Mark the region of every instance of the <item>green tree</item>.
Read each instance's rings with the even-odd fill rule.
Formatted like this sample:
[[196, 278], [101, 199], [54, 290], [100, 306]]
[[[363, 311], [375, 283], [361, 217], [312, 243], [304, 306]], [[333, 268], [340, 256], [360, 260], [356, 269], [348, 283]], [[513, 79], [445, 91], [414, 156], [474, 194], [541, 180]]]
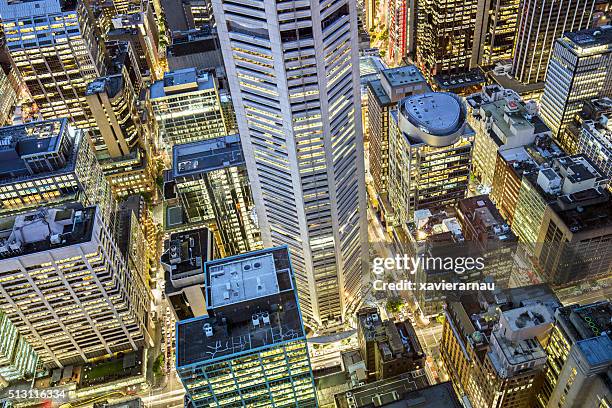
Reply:
[[403, 307], [404, 303], [402, 298], [398, 296], [395, 296], [388, 299], [386, 305], [386, 309], [391, 313], [399, 313]]
[[153, 364], [153, 373], [158, 376], [162, 376], [162, 369], [164, 365], [165, 361], [165, 357], [163, 353], [156, 358], [156, 359]]

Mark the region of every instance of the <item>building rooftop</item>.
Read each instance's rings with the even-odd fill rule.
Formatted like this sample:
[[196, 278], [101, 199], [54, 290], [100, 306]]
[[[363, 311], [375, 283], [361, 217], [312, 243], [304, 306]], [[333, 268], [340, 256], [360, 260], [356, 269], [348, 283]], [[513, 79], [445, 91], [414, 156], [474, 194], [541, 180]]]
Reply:
[[612, 340], [607, 332], [604, 334], [577, 342], [576, 345], [591, 367], [604, 366], [608, 366], [612, 365]]
[[[66, 118], [34, 122], [0, 128], [0, 185], [14, 182], [29, 177], [35, 178], [41, 175], [73, 168], [76, 160], [75, 136], [74, 130], [68, 124]], [[50, 154], [58, 157], [51, 161], [45, 161], [43, 166], [39, 159]]]
[[382, 71], [382, 75], [387, 82], [391, 87], [406, 86], [404, 85], [410, 84], [426, 82], [425, 78], [417, 67], [413, 65], [407, 65], [394, 68], [386, 69]]
[[[446, 382], [437, 384], [413, 391], [407, 393], [402, 396], [400, 400], [387, 404], [382, 405], [379, 407], [387, 408], [462, 408], [463, 406], [458, 399], [451, 382]], [[378, 407], [374, 403], [366, 407]]]
[[466, 108], [464, 102], [454, 94], [439, 92], [428, 92], [421, 94], [411, 95], [401, 100], [399, 106], [399, 127], [407, 135], [421, 140], [431, 146], [438, 147], [451, 145], [463, 134], [466, 127]]
[[177, 324], [177, 363], [178, 367], [236, 357], [255, 349], [271, 347], [275, 344], [291, 340], [304, 339], [305, 334], [300, 314], [287, 247], [278, 247], [208, 262], [204, 265], [206, 281], [206, 293], [208, 316], [182, 321]]
[[612, 335], [612, 302], [608, 301], [603, 301], [583, 306], [577, 304], [561, 308], [556, 311], [555, 316], [558, 324], [562, 326], [567, 336], [574, 342], [599, 336], [603, 333], [608, 333]]
[[173, 146], [173, 178], [207, 172], [223, 168], [244, 165], [244, 158], [239, 135], [235, 134], [186, 144], [182, 144]]
[[0, 220], [0, 260], [41, 252], [85, 242], [91, 240], [95, 219], [96, 207], [83, 208], [81, 204], [75, 203], [65, 207], [48, 209], [44, 208], [34, 212], [4, 218]]
[[511, 242], [516, 241], [516, 237], [510, 229], [496, 207], [490, 199], [488, 195], [481, 195], [466, 198], [459, 201], [458, 204], [459, 211], [464, 215], [464, 222], [470, 225], [476, 235], [469, 237], [473, 240]]
[[155, 81], [150, 88], [150, 99], [153, 100], [174, 95], [198, 91], [214, 89], [215, 85], [214, 76], [210, 72], [202, 70], [196, 70], [196, 68], [187, 68], [165, 73], [163, 80]]
[[373, 80], [368, 82], [368, 86], [374, 96], [377, 100], [380, 106], [387, 106], [392, 104], [389, 96], [386, 92], [380, 80]]
[[469, 70], [471, 71], [454, 74], [439, 74], [434, 76], [434, 80], [440, 89], [447, 90], [451, 90], [485, 83], [486, 79], [483, 73], [480, 69]]
[[[399, 403], [404, 396], [408, 396], [409, 393], [427, 388], [429, 384], [423, 368], [415, 371], [409, 372], [393, 378], [381, 380], [368, 384], [354, 388], [349, 391], [341, 393], [335, 395], [336, 408], [371, 408], [384, 406], [385, 407], [406, 407], [406, 402], [402, 400], [403, 405], [389, 405], [387, 404]], [[454, 405], [442, 406], [448, 408], [454, 407]]]
[[558, 41], [566, 43], [571, 49], [580, 54], [594, 52], [601, 53], [601, 46], [608, 47], [608, 51], [612, 51], [612, 26], [608, 25], [604, 25], [599, 27], [572, 32], [565, 33]]
[[359, 61], [360, 75], [362, 84], [365, 82], [377, 79], [379, 79], [381, 71], [385, 70], [387, 67], [381, 58], [377, 56], [360, 56]]
[[172, 293], [186, 286], [197, 284], [204, 285], [205, 281], [203, 264], [212, 259], [214, 240], [211, 232], [208, 228], [203, 227], [171, 234], [170, 239], [165, 242], [165, 251], [161, 257], [161, 263], [165, 270], [166, 283], [165, 288], [166, 293]]
[[111, 98], [117, 95], [118, 92], [122, 89], [123, 85], [123, 77], [121, 74], [109, 75], [111, 76], [101, 77], [97, 78], [88, 84], [85, 95], [92, 95], [105, 92]]
[[168, 56], [174, 56], [178, 57], [203, 52], [219, 50], [218, 37], [215, 30], [212, 30], [205, 25], [202, 29], [177, 32], [172, 32], [172, 44], [168, 46], [167, 50]]

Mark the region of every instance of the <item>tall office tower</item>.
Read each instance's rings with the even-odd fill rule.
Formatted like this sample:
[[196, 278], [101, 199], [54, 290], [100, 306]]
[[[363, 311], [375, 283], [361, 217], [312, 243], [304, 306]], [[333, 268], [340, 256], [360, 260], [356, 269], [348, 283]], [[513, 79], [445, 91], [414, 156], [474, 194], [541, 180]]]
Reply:
[[18, 331], [16, 327], [0, 309], [0, 389], [4, 383], [32, 378], [36, 372], [38, 360], [38, 356], [32, 347]]
[[177, 371], [193, 407], [209, 407], [266, 406], [312, 408], [317, 406], [314, 382], [310, 366], [306, 336], [299, 307], [292, 267], [287, 247], [277, 247], [204, 263], [207, 316], [178, 322], [176, 340]]
[[551, 133], [549, 129], [538, 116], [536, 103], [532, 101], [525, 103], [515, 91], [503, 89], [497, 84], [485, 86], [480, 93], [469, 96], [466, 100], [471, 112], [468, 116], [468, 121], [476, 132], [474, 143], [473, 162], [472, 172], [480, 180], [480, 184], [488, 188], [493, 187], [497, 155], [501, 152], [518, 147], [533, 144], [537, 138], [550, 137]]
[[151, 85], [148, 99], [155, 122], [159, 138], [158, 145], [163, 146], [167, 149], [172, 149], [172, 146], [220, 137], [227, 134], [218, 88], [217, 80], [212, 72], [200, 71], [193, 68], [187, 68], [164, 74], [164, 80], [157, 81]]
[[18, 102], [18, 97], [14, 79], [15, 73], [11, 64], [0, 63], [0, 94], [2, 97], [0, 100], [0, 127], [11, 123], [12, 115]]
[[591, 99], [612, 96], [612, 73], [610, 69], [612, 65], [612, 25], [598, 28], [579, 31], [564, 34], [562, 38], [555, 41], [550, 59], [544, 92], [541, 101], [541, 107], [542, 117], [552, 130], [553, 135], [559, 143], [568, 153], [573, 154], [577, 152], [578, 142], [566, 129], [573, 119], [575, 115], [580, 113], [584, 102]]
[[172, 176], [175, 190], [189, 223], [203, 223], [213, 229], [221, 255], [228, 256], [255, 250], [261, 248], [261, 237], [259, 229], [244, 156], [238, 134], [174, 146]]
[[203, 316], [207, 314], [206, 308], [204, 264], [216, 257], [217, 252], [212, 231], [207, 228], [201, 227], [171, 234], [164, 246], [165, 250], [160, 260], [165, 272], [165, 296], [177, 321]]
[[573, 305], [557, 309], [555, 316], [555, 322], [546, 351], [548, 356], [546, 376], [537, 401], [539, 407], [558, 408], [607, 407], [612, 406], [612, 388], [610, 378], [612, 341], [610, 337], [612, 332], [612, 304], [608, 300], [583, 306]]
[[35, 0], [23, 2], [14, 2], [3, 0], [0, 4], [0, 15], [2, 15], [2, 27], [10, 54], [38, 109], [44, 119], [68, 117], [73, 123], [82, 128], [94, 126], [93, 121], [85, 100], [86, 85], [101, 74], [103, 54], [101, 48], [103, 44], [98, 43], [89, 10], [82, 2], [66, 2], [58, 0]]
[[417, 64], [430, 83], [435, 75], [444, 74], [462, 73], [469, 69], [471, 63], [475, 38], [475, 24], [479, 9], [479, 0], [455, 0], [441, 3], [435, 0], [417, 0], [416, 59]]
[[591, 160], [606, 176], [612, 180], [612, 119], [609, 119], [608, 116], [602, 116], [599, 121], [593, 121], [589, 120], [584, 122], [579, 138], [578, 145], [578, 149], [579, 153], [583, 154]]
[[557, 285], [604, 276], [609, 273], [612, 267], [612, 222], [609, 218], [612, 214], [612, 201], [606, 189], [609, 180], [592, 162], [582, 155], [562, 157], [531, 165], [523, 174], [517, 200], [512, 228], [528, 255], [532, 257], [538, 270], [544, 281]]
[[423, 94], [409, 96], [399, 101], [398, 110], [390, 112], [389, 125], [389, 169], [388, 186], [389, 202], [394, 210], [395, 224], [406, 228], [416, 210], [438, 207], [454, 203], [465, 197], [469, 180], [473, 137], [475, 133], [466, 122], [466, 107], [460, 98], [450, 93], [428, 92]]
[[142, 11], [135, 13], [120, 15], [112, 19], [112, 29], [106, 33], [106, 39], [112, 41], [126, 41], [130, 42], [135, 51], [142, 76], [147, 80], [154, 81], [163, 78], [163, 70], [159, 45], [160, 34], [157, 23], [154, 16], [152, 3], [144, 2]]
[[[111, 187], [114, 197], [125, 197], [132, 194], [150, 194], [154, 192], [155, 165], [151, 158], [151, 149], [137, 104], [137, 96], [128, 70], [129, 66], [123, 63], [127, 53], [119, 53], [111, 60], [105, 77], [97, 78], [88, 85], [86, 92], [86, 100], [89, 106], [96, 125], [89, 133], [91, 142], [94, 146], [97, 158]], [[125, 49], [129, 50], [129, 43], [124, 43]]]
[[42, 206], [74, 201], [78, 201], [85, 205], [101, 205], [105, 214], [110, 220], [113, 209], [113, 201], [107, 184], [91, 147], [82, 131], [76, 130], [69, 125], [67, 119], [54, 119], [0, 128], [0, 216], [34, 209]]
[[128, 262], [128, 267], [144, 277], [145, 283], [148, 289], [152, 277], [154, 278], [159, 259], [158, 240], [158, 228], [154, 223], [152, 218], [151, 211], [148, 207], [144, 198], [140, 195], [131, 195], [119, 203], [117, 216], [118, 220], [117, 235], [117, 240], [119, 248]]
[[425, 79], [414, 65], [402, 66], [381, 71], [380, 80], [373, 80], [368, 83], [368, 114], [369, 136], [369, 163], [370, 171], [376, 191], [379, 195], [387, 193], [387, 182], [389, 170], [389, 112], [397, 106], [398, 101], [407, 96], [430, 91]]
[[291, 251], [302, 309], [308, 326], [334, 325], [346, 319], [360, 305], [366, 240], [366, 203], [358, 63], [358, 35], [356, 2], [345, 0], [301, 3], [268, 1], [236, 5], [213, 0], [213, 7], [236, 116], [265, 246], [287, 244]]
[[210, 0], [182, 0], [183, 11], [187, 22], [188, 29], [200, 29], [204, 27], [213, 27], [215, 24], [214, 13], [213, 15], [212, 4]]
[[388, 56], [387, 60], [392, 62], [393, 65], [399, 65], [408, 54], [409, 30], [409, 16], [414, 8], [410, 9], [410, 3], [414, 3], [414, 0], [391, 0], [388, 5], [388, 31], [389, 35], [388, 42]]
[[554, 310], [561, 305], [548, 285], [536, 285], [504, 290], [496, 294], [484, 292], [462, 294], [457, 301], [448, 301], [445, 310], [445, 319], [440, 348], [442, 356], [455, 387], [468, 398], [471, 406], [479, 408], [531, 408], [535, 406], [536, 394], [543, 379], [547, 356], [544, 348], [554, 320]]
[[60, 208], [42, 208], [34, 212], [3, 218], [2, 223], [7, 226], [0, 235], [0, 278], [2, 285], [0, 296], [0, 307], [38, 354], [43, 364], [49, 368], [85, 362], [90, 359], [128, 350], [136, 350], [149, 341], [147, 331], [149, 297], [142, 277], [127, 267], [107, 223], [102, 219], [100, 207], [84, 207], [76, 202]]
[[593, 8], [596, 0], [575, 0], [560, 2], [553, 0], [521, 0], [516, 41], [514, 51], [512, 74], [517, 80], [524, 84], [532, 84], [544, 82], [548, 64], [552, 51], [554, 41], [561, 37], [563, 33], [576, 31], [588, 28], [591, 23]]
[[516, 32], [520, 0], [481, 0], [478, 5], [478, 11], [476, 17], [476, 27], [471, 66], [477, 66], [490, 67], [501, 61], [512, 60]]

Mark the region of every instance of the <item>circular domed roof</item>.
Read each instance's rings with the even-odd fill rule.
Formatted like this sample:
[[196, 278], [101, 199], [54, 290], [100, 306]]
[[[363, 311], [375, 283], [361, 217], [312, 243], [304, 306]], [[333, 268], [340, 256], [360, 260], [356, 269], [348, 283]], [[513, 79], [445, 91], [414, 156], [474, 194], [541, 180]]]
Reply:
[[463, 132], [466, 115], [464, 103], [455, 95], [450, 93], [436, 92], [428, 92], [428, 93], [413, 95], [403, 99], [400, 103], [400, 128], [410, 136], [419, 138], [429, 145], [436, 147], [448, 146], [456, 142]]

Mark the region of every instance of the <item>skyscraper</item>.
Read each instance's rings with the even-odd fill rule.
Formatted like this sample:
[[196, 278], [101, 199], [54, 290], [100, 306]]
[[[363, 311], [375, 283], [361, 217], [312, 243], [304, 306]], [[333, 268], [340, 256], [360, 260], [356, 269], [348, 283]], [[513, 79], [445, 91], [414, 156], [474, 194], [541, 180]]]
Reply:
[[543, 119], [551, 129], [554, 137], [564, 149], [571, 154], [577, 153], [578, 141], [571, 132], [566, 131], [567, 126], [571, 123], [575, 115], [580, 113], [585, 102], [591, 99], [612, 96], [612, 26], [606, 26], [597, 28], [568, 33], [555, 41], [550, 59], [544, 92], [541, 101], [541, 113]]
[[103, 53], [101, 49], [102, 44], [98, 43], [90, 12], [83, 2], [74, 2], [55, 0], [35, 0], [23, 2], [9, 2], [3, 0], [0, 4], [0, 15], [2, 15], [2, 28], [6, 37], [8, 50], [41, 114], [45, 119], [67, 117], [74, 123], [81, 127], [93, 127], [93, 121], [85, 100], [86, 85], [101, 74]]
[[519, 19], [513, 61], [512, 73], [516, 79], [524, 84], [534, 84], [545, 80], [548, 63], [551, 54], [554, 41], [564, 33], [588, 28], [591, 23], [593, 8], [596, 0], [571, 0], [567, 1], [545, 0], [521, 0], [519, 11]]
[[417, 0], [416, 59], [417, 64], [425, 76], [431, 81], [434, 75], [460, 73], [468, 70], [471, 64], [475, 39], [476, 19], [479, 12], [479, 0], [457, 0], [442, 2], [435, 0]]
[[166, 73], [163, 80], [157, 81], [150, 86], [148, 103], [149, 102], [157, 130], [160, 144], [171, 150], [174, 145], [199, 141], [223, 136], [227, 134], [218, 88], [217, 80], [212, 72], [200, 71], [195, 68], [186, 68]]
[[54, 119], [0, 128], [0, 216], [31, 210], [38, 207], [77, 201], [85, 205], [100, 205], [108, 221], [115, 206], [108, 185], [84, 132], [70, 126], [67, 119]]
[[479, 65], [485, 67], [490, 67], [498, 62], [512, 59], [516, 30], [520, 0], [481, 0], [478, 4], [478, 12], [476, 18], [476, 27], [474, 44], [471, 65], [474, 66]]
[[147, 333], [149, 299], [143, 277], [128, 268], [117, 246], [107, 222], [102, 219], [100, 207], [84, 207], [76, 202], [59, 208], [42, 208], [37, 211], [1, 219], [6, 227], [0, 235], [0, 308], [39, 355], [42, 363], [49, 367], [60, 367], [119, 352], [138, 349], [150, 340]]
[[[151, 157], [151, 148], [146, 127], [137, 106], [138, 98], [130, 73], [129, 43], [123, 43], [122, 49], [115, 48], [116, 53], [110, 61], [107, 76], [98, 78], [87, 85], [86, 100], [91, 110], [96, 126], [88, 132], [96, 151], [96, 156], [103, 169], [115, 196], [122, 197], [132, 194], [152, 193], [154, 189], [154, 164]], [[133, 77], [138, 72], [132, 71]]]
[[366, 242], [365, 187], [357, 45], [358, 30], [356, 3], [348, 0], [299, 3], [269, 0], [257, 3], [231, 4], [213, 0], [213, 8], [245, 156], [265, 246], [287, 244], [292, 255], [302, 311], [309, 326], [338, 323], [359, 306], [361, 295], [363, 263]]
[[14, 324], [8, 318], [0, 309], [0, 388], [3, 382], [9, 382], [17, 380], [30, 379], [35, 373], [38, 361], [38, 357], [35, 351], [18, 331]]
[[174, 146], [172, 176], [176, 193], [189, 222], [194, 223], [203, 223], [213, 229], [217, 244], [222, 256], [227, 256], [255, 250], [261, 248], [261, 237], [257, 222], [252, 195], [239, 136], [234, 134], [227, 136]]
[[394, 211], [396, 224], [406, 228], [416, 210], [437, 207], [454, 203], [465, 197], [469, 179], [474, 132], [466, 122], [466, 109], [463, 101], [452, 93], [428, 92], [410, 96], [401, 100], [396, 111], [390, 112], [389, 127], [389, 170], [388, 187], [389, 201]]
[[612, 366], [610, 330], [612, 330], [612, 305], [608, 300], [582, 306], [577, 304], [557, 309], [551, 337], [546, 350], [548, 357], [546, 374], [542, 388], [537, 400], [537, 406], [555, 408], [560, 406], [566, 408], [599, 407], [611, 406], [612, 400], [609, 378], [609, 373]]
[[177, 372], [186, 390], [191, 403], [196, 408], [214, 406], [220, 407], [261, 406], [313, 408], [317, 406], [315, 389], [309, 359], [306, 338], [299, 307], [291, 263], [287, 247], [278, 247], [208, 262], [204, 265], [207, 315], [178, 322], [176, 332]]

